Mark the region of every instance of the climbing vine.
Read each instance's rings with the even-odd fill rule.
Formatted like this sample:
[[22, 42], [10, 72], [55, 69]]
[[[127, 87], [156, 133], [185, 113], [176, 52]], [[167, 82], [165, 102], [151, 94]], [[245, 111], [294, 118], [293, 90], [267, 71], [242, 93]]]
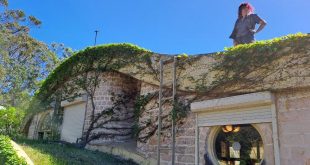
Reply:
[[72, 77], [74, 77], [86, 72], [97, 69], [103, 71], [114, 71], [129, 65], [139, 64], [140, 62], [149, 61], [147, 60], [150, 56], [150, 51], [146, 50], [134, 45], [128, 44], [109, 44], [105, 45], [93, 47], [89, 47], [84, 50], [80, 51], [76, 53], [71, 57], [66, 60], [57, 67], [47, 78], [43, 83], [36, 96], [43, 100], [54, 93], [55, 90], [59, 88]]
[[[158, 110], [159, 106], [158, 101], [158, 90], [156, 92], [138, 96], [136, 100], [135, 109], [135, 119], [136, 117], [134, 128], [134, 137], [140, 142], [145, 143], [150, 138], [157, 133], [158, 127], [158, 111], [155, 111], [155, 114], [150, 114], [152, 110]], [[177, 124], [182, 124], [182, 120], [187, 116], [190, 111], [190, 106], [191, 100], [186, 100], [178, 98], [174, 102], [170, 100], [163, 101], [163, 105], [165, 113], [162, 114], [162, 131], [167, 130], [171, 128], [172, 120], [173, 118]], [[170, 94], [168, 89], [165, 89], [164, 95]], [[138, 120], [143, 118], [143, 120], [141, 121]]]
[[[69, 58], [64, 61], [56, 67], [42, 83], [41, 87], [35, 94], [28, 109], [27, 110], [27, 114], [25, 118], [25, 122], [31, 119], [32, 115], [45, 110], [51, 108], [51, 102], [55, 106], [59, 105], [61, 100], [72, 99], [75, 97], [70, 96], [76, 89], [72, 88], [68, 89], [66, 88], [62, 88], [64, 84], [76, 77], [84, 74], [91, 71], [105, 72], [114, 71], [129, 66], [140, 68], [141, 70], [150, 74], [154, 73], [152, 67], [150, 58], [152, 53], [145, 49], [139, 47], [135, 45], [123, 43], [124, 44], [110, 44], [93, 47], [89, 47], [84, 50], [75, 53]], [[59, 108], [54, 108], [57, 112]], [[142, 62], [145, 65], [141, 65]]]
[[[253, 88], [259, 84], [263, 84], [275, 73], [279, 73], [278, 77], [274, 77], [273, 81], [277, 81], [285, 79], [290, 75], [281, 75], [283, 70], [298, 65], [308, 65], [307, 54], [303, 56], [291, 56], [292, 52], [297, 52], [303, 50], [308, 49], [304, 44], [304, 40], [310, 40], [308, 35], [298, 33], [298, 34], [287, 36], [266, 41], [260, 41], [250, 44], [240, 45], [235, 47], [227, 48], [222, 52], [210, 55], [215, 61], [210, 67], [208, 71], [196, 76], [191, 76], [191, 73], [183, 74], [187, 67], [196, 62], [199, 61], [200, 57], [191, 57], [184, 59], [180, 58], [178, 68], [177, 77], [180, 82], [186, 76], [194, 87], [195, 94], [209, 95], [218, 94], [229, 94], [242, 89], [248, 89]], [[161, 56], [133, 45], [127, 44], [110, 44], [96, 47], [91, 47], [76, 53], [61, 64], [49, 75], [36, 95], [34, 103], [41, 107], [45, 103], [45, 107], [53, 101], [59, 102], [63, 100], [73, 99], [80, 94], [78, 89], [83, 89], [88, 95], [90, 100], [94, 99], [94, 94], [98, 87], [99, 76], [104, 72], [110, 72], [117, 71], [130, 66], [134, 68], [130, 75], [140, 74], [142, 76], [152, 76], [154, 80], [158, 80], [159, 71], [157, 63]], [[90, 133], [95, 129], [104, 124], [98, 124], [99, 119], [106, 118], [111, 118], [119, 108], [120, 104], [124, 107], [129, 98], [135, 98], [134, 117], [135, 123], [133, 127], [133, 134], [136, 139], [141, 142], [145, 142], [157, 132], [157, 122], [158, 118], [157, 114], [151, 114], [150, 110], [158, 109], [158, 91], [144, 95], [134, 94], [119, 96], [112, 107], [101, 111], [103, 113], [95, 114], [96, 107], [92, 101], [91, 102], [93, 107], [91, 117], [93, 124], [91, 124], [88, 137], [84, 135], [84, 145], [94, 139], [106, 136], [113, 136], [102, 133], [97, 135]], [[172, 110], [167, 113], [163, 114], [164, 130], [172, 128], [170, 124], [173, 117], [180, 125], [190, 110], [189, 104], [197, 98], [186, 101], [180, 98], [173, 103], [168, 101], [163, 104]], [[290, 57], [285, 64], [281, 64], [276, 61], [283, 57]], [[140, 121], [141, 118], [147, 118], [146, 120]], [[169, 91], [164, 94], [169, 96]], [[64, 88], [64, 84], [69, 88]], [[270, 80], [268, 83], [273, 84]]]
[[[305, 54], [304, 57], [300, 56], [294, 56], [290, 59], [284, 65], [276, 62], [279, 59], [291, 55], [293, 52], [298, 53], [299, 51], [307, 49], [304, 43], [305, 40], [309, 39], [309, 35], [300, 33], [286, 36], [265, 41], [258, 41], [254, 43], [239, 45], [235, 47], [226, 48], [224, 52], [221, 52], [211, 55], [216, 61], [211, 67], [210, 71], [200, 74], [197, 78], [189, 77], [189, 79], [195, 86], [195, 91], [206, 94], [207, 93], [211, 93], [217, 90], [224, 92], [226, 88], [236, 87], [231, 92], [247, 88], [251, 88], [266, 81], [267, 78], [273, 74], [284, 70], [295, 65], [305, 65], [309, 64], [309, 60], [304, 60]], [[287, 78], [280, 74], [274, 81], [278, 81]], [[214, 73], [214, 76], [210, 78], [210, 73]], [[274, 82], [268, 82], [271, 84]]]
[[[139, 136], [139, 132], [140, 134], [141, 128], [139, 126], [139, 118], [142, 117], [143, 113], [146, 111], [146, 107], [145, 106], [153, 99], [158, 95], [158, 92], [154, 93], [148, 93], [145, 95], [140, 95], [136, 96], [136, 102], [135, 100], [134, 110], [135, 122], [133, 128], [133, 135], [136, 140]], [[147, 125], [151, 124], [149, 120]]]

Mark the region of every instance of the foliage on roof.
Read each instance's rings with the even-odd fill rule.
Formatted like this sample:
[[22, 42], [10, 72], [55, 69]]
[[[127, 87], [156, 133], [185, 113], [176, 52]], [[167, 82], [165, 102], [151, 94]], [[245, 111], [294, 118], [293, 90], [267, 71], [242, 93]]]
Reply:
[[[193, 101], [207, 96], [208, 98], [243, 93], [265, 90], [281, 89], [287, 87], [297, 86], [303, 83], [310, 86], [310, 74], [309, 70], [310, 62], [310, 36], [306, 34], [297, 33], [299, 34], [290, 35], [265, 41], [258, 41], [254, 43], [241, 45], [235, 47], [225, 48], [225, 51], [210, 55], [194, 56], [187, 57], [182, 60], [179, 57], [178, 70], [178, 89], [197, 94], [186, 101], [188, 104], [174, 104], [175, 108], [172, 109], [173, 118], [180, 122], [189, 112], [189, 103]], [[172, 56], [161, 56], [134, 45], [128, 44], [111, 44], [93, 47], [90, 47], [76, 53], [58, 66], [48, 77], [43, 83], [34, 100], [34, 103], [49, 103], [54, 100], [49, 100], [53, 94], [64, 86], [72, 86], [65, 83], [70, 82], [76, 83], [74, 77], [89, 77], [88, 72], [101, 74], [101, 72], [117, 71], [136, 78], [142, 81], [158, 85], [158, 60], [163, 58], [172, 60]], [[145, 135], [137, 137], [140, 141], [145, 141], [150, 137], [154, 135], [157, 129], [156, 124], [151, 119], [144, 125], [134, 125], [134, 131], [136, 136], [145, 130], [149, 131]], [[146, 111], [145, 107], [150, 101], [149, 94], [136, 99], [135, 113], [136, 121]], [[164, 76], [168, 78], [168, 73], [164, 72]], [[103, 114], [110, 111], [101, 111]], [[130, 95], [130, 99], [135, 97]], [[183, 99], [180, 103], [185, 103]], [[81, 73], [87, 73], [82, 76]], [[88, 87], [93, 85], [84, 85]], [[292, 82], [298, 85], [291, 84]], [[92, 112], [95, 112], [95, 107]], [[60, 91], [64, 93], [67, 91]]]
[[[195, 86], [194, 90], [202, 92], [209, 92], [221, 88], [219, 91], [225, 92], [224, 88], [230, 88], [234, 85], [240, 87], [233, 90], [237, 90], [256, 87], [259, 85], [273, 84], [296, 76], [300, 73], [289, 73], [288, 69], [292, 68], [307, 71], [303, 68], [310, 64], [308, 50], [309, 49], [310, 37], [308, 34], [297, 33], [269, 40], [255, 42], [255, 43], [239, 45], [234, 47], [225, 48], [225, 52], [220, 52], [212, 56], [215, 60], [209, 72], [202, 73], [198, 76], [191, 78], [191, 83], [196, 85]], [[304, 78], [308, 75], [301, 75], [299, 76]], [[217, 73], [211, 78], [212, 73]], [[299, 53], [299, 56], [293, 55]], [[279, 60], [283, 58], [286, 61]], [[276, 77], [275, 73], [279, 73]]]
[[[209, 56], [215, 60], [210, 71], [206, 71], [194, 77], [190, 71], [185, 77], [190, 77], [190, 85], [192, 85], [191, 89], [183, 85], [183, 89], [187, 89], [190, 91], [198, 91], [207, 93], [224, 84], [232, 83], [240, 80], [244, 81], [260, 81], [264, 78], [258, 79], [248, 78], [251, 74], [261, 68], [265, 70], [270, 71], [276, 68], [270, 68], [273, 62], [281, 57], [306, 48], [303, 41], [310, 38], [308, 34], [297, 33], [270, 40], [262, 41], [258, 41], [254, 43], [240, 45], [235, 47], [225, 48], [225, 51]], [[123, 43], [121, 44], [111, 44], [89, 47], [84, 50], [78, 52], [60, 64], [47, 78], [43, 83], [41, 87], [36, 94], [36, 98], [43, 100], [47, 98], [73, 76], [76, 76], [80, 73], [90, 71], [94, 69], [99, 69], [103, 71], [117, 71], [128, 66], [140, 63], [148, 64], [152, 63], [151, 57], [155, 55], [155, 53], [131, 44]], [[190, 56], [191, 61], [199, 61], [202, 56]], [[191, 70], [196, 71], [195, 66], [185, 68], [185, 70]], [[217, 74], [210, 79], [211, 72], [217, 72], [220, 74]], [[285, 47], [291, 48], [291, 50], [284, 52]], [[139, 65], [135, 68], [139, 70]], [[141, 71], [146, 68], [140, 68]], [[180, 87], [182, 87], [182, 83], [181, 81]]]
[[248, 44], [244, 44], [238, 45], [234, 47], [226, 47], [224, 52], [220, 52], [219, 55], [237, 57], [243, 54], [250, 55], [260, 53], [276, 52], [277, 51], [281, 48], [287, 46], [295, 46], [296, 42], [300, 43], [303, 39], [308, 38], [309, 38], [309, 34], [297, 33], [295, 34], [291, 34], [284, 36], [275, 38], [268, 40], [263, 40]]
[[131, 44], [123, 43], [121, 44], [110, 44], [97, 46], [93, 47], [89, 47], [76, 53], [72, 56], [64, 61], [50, 73], [46, 80], [44, 81], [36, 96], [44, 99], [50, 95], [54, 91], [68, 80], [71, 76], [76, 76], [80, 73], [90, 71], [95, 68], [104, 71], [108, 71], [117, 70], [121, 68], [126, 66], [131, 65], [140, 61], [144, 61], [148, 60], [149, 55], [150, 51]]

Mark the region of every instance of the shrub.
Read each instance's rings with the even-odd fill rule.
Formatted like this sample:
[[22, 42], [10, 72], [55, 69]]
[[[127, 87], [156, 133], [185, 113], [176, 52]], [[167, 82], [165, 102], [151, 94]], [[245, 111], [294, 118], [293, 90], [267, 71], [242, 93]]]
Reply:
[[5, 165], [27, 165], [26, 161], [22, 158], [19, 157], [13, 147], [12, 147], [10, 139], [6, 136], [2, 135], [0, 135], [0, 162]]
[[0, 112], [0, 134], [4, 134], [10, 136], [15, 136], [18, 134], [20, 127], [24, 114], [22, 111], [17, 109], [13, 107], [8, 107], [10, 108], [1, 109]]

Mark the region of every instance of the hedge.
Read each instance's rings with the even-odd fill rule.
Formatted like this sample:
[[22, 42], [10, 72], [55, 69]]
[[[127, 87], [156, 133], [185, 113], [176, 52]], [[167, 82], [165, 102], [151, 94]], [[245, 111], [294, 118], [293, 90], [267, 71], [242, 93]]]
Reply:
[[6, 136], [2, 135], [0, 135], [0, 164], [3, 165], [27, 165], [26, 161], [24, 159], [19, 157], [17, 153], [14, 149], [12, 145], [11, 144], [10, 138]]

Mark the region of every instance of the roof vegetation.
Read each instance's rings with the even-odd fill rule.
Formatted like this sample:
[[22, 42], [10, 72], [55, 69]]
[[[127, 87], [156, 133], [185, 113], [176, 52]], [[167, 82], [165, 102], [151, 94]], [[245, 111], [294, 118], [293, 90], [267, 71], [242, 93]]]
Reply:
[[[91, 71], [94, 69], [99, 69], [103, 71], [116, 71], [124, 67], [138, 63], [150, 63], [152, 57], [155, 53], [135, 45], [126, 43], [122, 43], [120, 44], [111, 44], [89, 47], [76, 53], [72, 56], [65, 60], [48, 75], [47, 79], [42, 84], [41, 88], [36, 92], [36, 98], [40, 100], [45, 100], [72, 76], [77, 76], [79, 73]], [[212, 69], [228, 73], [220, 76], [217, 79], [213, 84], [201, 84], [201, 80], [197, 77], [193, 82], [196, 86], [195, 90], [206, 91], [210, 90], [217, 86], [230, 80], [241, 78], [239, 73], [248, 71], [263, 64], [270, 63], [281, 55], [278, 51], [282, 48], [287, 46], [294, 47], [303, 41], [301, 40], [310, 38], [308, 34], [297, 33], [269, 40], [255, 42], [255, 43], [239, 45], [234, 47], [225, 48], [225, 51], [216, 54], [212, 56], [218, 61]], [[190, 56], [190, 58], [198, 58], [202, 56]]]

